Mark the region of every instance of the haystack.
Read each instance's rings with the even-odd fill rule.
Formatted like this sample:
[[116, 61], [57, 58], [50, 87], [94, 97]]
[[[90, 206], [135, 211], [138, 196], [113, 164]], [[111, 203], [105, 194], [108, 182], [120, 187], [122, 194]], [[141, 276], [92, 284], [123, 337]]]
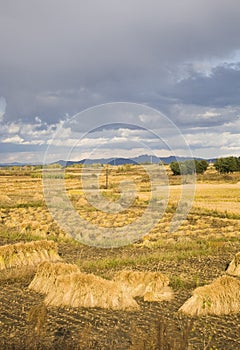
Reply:
[[229, 265], [226, 271], [226, 273], [233, 276], [237, 276], [240, 277], [240, 252], [236, 254], [234, 258]]
[[205, 286], [196, 288], [193, 292], [193, 296], [185, 302], [183, 306], [178, 310], [186, 315], [195, 316], [200, 316], [209, 314], [218, 315], [225, 315], [240, 312], [240, 279], [225, 275], [220, 277], [215, 280], [210, 284]]
[[46, 261], [41, 263], [38, 267], [34, 278], [30, 284], [28, 288], [35, 291], [39, 293], [46, 294], [48, 293], [55, 288], [57, 278], [62, 275], [65, 276], [73, 273], [77, 273], [80, 272], [79, 267], [78, 269], [77, 265], [69, 264], [61, 262], [50, 262]]
[[144, 272], [125, 270], [117, 273], [114, 278], [114, 281], [118, 283], [122, 290], [128, 293], [134, 297], [140, 297], [144, 298], [144, 301], [156, 301], [171, 300], [173, 297], [173, 293], [172, 289], [168, 286], [169, 280], [167, 276], [159, 272]]
[[12, 268], [20, 268], [24, 266], [35, 266], [44, 261], [55, 261], [62, 260], [58, 254], [57, 250], [57, 246], [56, 242], [43, 240], [44, 241], [36, 241], [24, 243], [16, 243], [16, 244], [0, 246], [0, 270]]
[[86, 307], [96, 307], [117, 310], [135, 310], [139, 309], [137, 302], [128, 294], [119, 288], [119, 287], [115, 282], [107, 280], [91, 274], [85, 274], [81, 272], [58, 276], [55, 282], [55, 287], [50, 289], [44, 301], [47, 306], [55, 306]]

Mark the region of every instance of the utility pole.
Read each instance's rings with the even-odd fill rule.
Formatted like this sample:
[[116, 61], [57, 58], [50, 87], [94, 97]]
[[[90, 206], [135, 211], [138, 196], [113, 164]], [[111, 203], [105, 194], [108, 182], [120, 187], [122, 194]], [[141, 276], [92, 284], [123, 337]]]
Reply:
[[108, 189], [108, 184], [109, 170], [108, 165], [107, 163], [106, 170], [106, 183], [105, 188]]

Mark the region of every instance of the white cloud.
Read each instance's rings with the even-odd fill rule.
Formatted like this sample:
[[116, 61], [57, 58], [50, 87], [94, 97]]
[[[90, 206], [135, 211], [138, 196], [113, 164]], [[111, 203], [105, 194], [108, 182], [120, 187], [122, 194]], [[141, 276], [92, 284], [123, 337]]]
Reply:
[[24, 141], [25, 140], [18, 135], [14, 135], [16, 136], [9, 137], [2, 140], [0, 141], [3, 143], [10, 143], [19, 144], [23, 144]]
[[140, 114], [138, 118], [139, 118], [140, 121], [144, 123], [157, 122], [159, 121], [159, 115], [155, 114], [157, 115], [153, 115], [147, 114], [149, 115]]
[[11, 123], [8, 125], [7, 132], [10, 134], [15, 134], [19, 133], [20, 129], [20, 125], [15, 123]]
[[209, 119], [214, 118], [214, 121], [216, 117], [220, 117], [221, 115], [221, 113], [212, 111], [206, 111], [205, 113], [197, 115], [197, 117], [201, 117], [203, 119]]

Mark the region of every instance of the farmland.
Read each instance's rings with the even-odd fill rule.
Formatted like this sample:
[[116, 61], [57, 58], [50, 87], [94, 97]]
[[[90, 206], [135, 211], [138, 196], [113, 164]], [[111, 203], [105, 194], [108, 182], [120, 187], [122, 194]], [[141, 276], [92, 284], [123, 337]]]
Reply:
[[[195, 188], [195, 197], [188, 215], [175, 232], [168, 232], [182, 192], [181, 179], [177, 176], [172, 176], [168, 166], [162, 179], [164, 188], [166, 175], [168, 180], [168, 200], [165, 209], [156, 226], [150, 228], [143, 237], [139, 237], [134, 244], [115, 248], [103, 248], [84, 245], [66, 235], [63, 229], [53, 219], [44, 199], [41, 170], [33, 167], [8, 169], [0, 168], [0, 245], [25, 241], [48, 239], [58, 242], [59, 252], [64, 261], [76, 264], [82, 272], [92, 273], [111, 280], [115, 272], [126, 268], [141, 271], [160, 271], [168, 276], [175, 295], [174, 300], [158, 303], [139, 300], [140, 310], [129, 312], [82, 308], [49, 308], [43, 312], [43, 296], [27, 289], [33, 277], [32, 273], [16, 273], [8, 276], [0, 272], [1, 285], [0, 296], [0, 324], [1, 328], [0, 349], [169, 349], [185, 349], [187, 341], [190, 349], [236, 349], [240, 347], [240, 322], [239, 315], [209, 316], [198, 318], [189, 318], [178, 313], [178, 309], [191, 295], [192, 290], [211, 281], [224, 273], [227, 265], [240, 249], [240, 174], [220, 175], [211, 168], [203, 175], [198, 176]], [[108, 167], [108, 188], [106, 188], [106, 169], [103, 168], [99, 177], [101, 195], [108, 201], [116, 203], [120, 197], [119, 183], [124, 180], [133, 180], [136, 187], [136, 197], [130, 206], [121, 211], [110, 213], [96, 209], [89, 203], [84, 192], [81, 180], [81, 167], [66, 168], [66, 191], [75, 211], [86, 221], [104, 228], [119, 227], [132, 223], [143, 214], [150, 200], [150, 180], [142, 166]], [[41, 329], [37, 334], [33, 325], [37, 317], [41, 320]], [[96, 178], [92, 176], [89, 183], [95, 183]], [[33, 314], [33, 309], [36, 318], [28, 316]], [[185, 178], [186, 186], [190, 180]], [[91, 191], [97, 190], [92, 186]]]

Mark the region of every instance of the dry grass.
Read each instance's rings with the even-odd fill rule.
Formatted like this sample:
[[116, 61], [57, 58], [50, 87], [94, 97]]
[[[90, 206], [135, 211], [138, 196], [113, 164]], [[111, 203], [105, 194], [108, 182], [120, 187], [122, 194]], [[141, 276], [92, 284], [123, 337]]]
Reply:
[[136, 271], [126, 270], [118, 272], [115, 276], [114, 279], [119, 285], [122, 289], [134, 297], [142, 297], [146, 301], [156, 301], [171, 300], [173, 297], [173, 293], [172, 289], [168, 286], [169, 280], [167, 276], [159, 272], [142, 272]]
[[[239, 198], [240, 194], [240, 184], [238, 183], [233, 184], [223, 183], [207, 184], [209, 183], [197, 183], [196, 188], [195, 197], [193, 205], [196, 208], [202, 208], [210, 210], [215, 210], [221, 213], [229, 212], [228, 213], [240, 214]], [[174, 186], [170, 186], [170, 203], [176, 203], [179, 201], [181, 194], [181, 185], [176, 185]]]
[[0, 247], [0, 270], [3, 270], [11, 268], [20, 268], [24, 267], [35, 266], [44, 261], [53, 261], [62, 260], [58, 254], [57, 249], [57, 245], [54, 241], [49, 241], [43, 240], [45, 241], [36, 241], [24, 243], [18, 243], [9, 245], [5, 245]]
[[234, 258], [230, 263], [227, 269], [226, 273], [233, 276], [237, 276], [240, 277], [240, 252], [236, 254]]
[[38, 266], [37, 271], [34, 278], [30, 284], [28, 288], [35, 291], [39, 293], [46, 294], [50, 292], [55, 286], [57, 278], [62, 275], [65, 276], [69, 274], [80, 272], [79, 268], [75, 265], [73, 264], [69, 264], [61, 262], [47, 262], [47, 261], [42, 263]]
[[1, 194], [0, 197], [0, 203], [5, 204], [7, 205], [11, 203], [11, 198], [7, 195]]
[[44, 330], [46, 325], [47, 319], [47, 309], [44, 303], [41, 303], [41, 304], [33, 306], [29, 311], [27, 315], [27, 321], [30, 327], [38, 337]]
[[192, 316], [201, 316], [210, 314], [217, 315], [225, 315], [239, 313], [240, 311], [240, 280], [236, 278], [225, 275], [218, 278], [208, 285], [195, 289], [191, 298], [187, 300], [179, 310], [181, 312], [187, 315]]
[[81, 273], [79, 269], [76, 265], [59, 262], [54, 263], [48, 262], [43, 262], [38, 268], [35, 276], [29, 286], [30, 289], [40, 293], [46, 294], [45, 303], [49, 306], [91, 307], [97, 307], [118, 310], [135, 310], [139, 308], [135, 300], [130, 296], [119, 288], [118, 284], [112, 281], [106, 280], [92, 274]]
[[[163, 317], [159, 317], [153, 327], [149, 328], [145, 327], [144, 329], [140, 327], [134, 322], [131, 323], [131, 344], [128, 350], [146, 350], [144, 349], [153, 350], [188, 350], [192, 349], [190, 342], [191, 335], [192, 329], [194, 325], [193, 320], [189, 320], [179, 323], [176, 328], [171, 325], [168, 320]], [[206, 350], [208, 348], [203, 348]]]
[[44, 301], [47, 306], [56, 306], [85, 307], [87, 308], [92, 307], [96, 307], [117, 310], [123, 310], [127, 311], [132, 310], [138, 310], [139, 306], [132, 296], [122, 291], [116, 283], [99, 277], [92, 274], [86, 274], [78, 272], [66, 275], [62, 275], [56, 278], [55, 284], [54, 288], [51, 288]]
[[237, 214], [239, 215], [240, 213], [239, 199], [240, 193], [240, 183], [232, 184], [225, 183], [223, 184], [197, 184], [196, 191], [196, 195], [194, 203], [194, 206], [204, 208], [211, 210], [215, 210], [221, 212], [225, 212]]

